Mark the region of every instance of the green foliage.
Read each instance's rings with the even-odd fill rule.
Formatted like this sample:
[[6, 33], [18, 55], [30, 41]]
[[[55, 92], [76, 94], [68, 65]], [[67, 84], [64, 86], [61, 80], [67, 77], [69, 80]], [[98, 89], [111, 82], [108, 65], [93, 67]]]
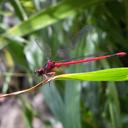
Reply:
[[9, 35], [22, 36], [26, 34], [28, 34], [36, 30], [38, 30], [47, 26], [55, 23], [56, 22], [60, 21], [60, 20], [73, 15], [77, 12], [76, 11], [80, 10], [82, 7], [86, 7], [91, 6], [91, 5], [99, 2], [100, 4], [101, 0], [94, 0], [86, 1], [82, 0], [78, 1], [69, 0], [67, 1], [63, 1], [55, 6], [48, 8], [45, 10], [43, 10], [34, 16], [21, 23], [21, 24], [16, 26], [13, 28], [12, 28], [5, 33], [6, 36], [6, 34]]
[[59, 75], [55, 77], [55, 79], [60, 80], [65, 80], [69, 79], [74, 80], [79, 80], [94, 81], [121, 81], [128, 80], [128, 68], [110, 68], [112, 69], [101, 70], [92, 72], [80, 73], [69, 74]]
[[[128, 10], [127, 6], [128, 4], [127, 0], [117, 0], [119, 1], [111, 0], [62, 0], [57, 1], [55, 0], [48, 1], [37, 0], [29, 1], [21, 0], [5, 1], [0, 1], [0, 30], [1, 68], [0, 67], [1, 74], [7, 73], [11, 71], [23, 73], [28, 73], [32, 75], [36, 67], [42, 67], [42, 65], [46, 63], [46, 54], [50, 54], [48, 47], [51, 49], [51, 59], [60, 60], [96, 53], [102, 53], [99, 55], [106, 53], [114, 53], [118, 51], [123, 51], [128, 52]], [[50, 87], [46, 86], [41, 89], [41, 92], [44, 96], [46, 102], [56, 121], [59, 121], [63, 124], [64, 128], [104, 128], [102, 127], [111, 128], [126, 128], [128, 123], [127, 118], [128, 117], [127, 110], [127, 95], [128, 93], [127, 82], [114, 82], [115, 81], [122, 81], [127, 80], [127, 68], [119, 68], [127, 65], [127, 56], [123, 58], [116, 57], [106, 60], [97, 62], [89, 63], [85, 65], [72, 66], [65, 69], [65, 74], [60, 71], [59, 73], [64, 75], [59, 75], [54, 78], [58, 80], [50, 84], [55, 85]], [[27, 100], [23, 100], [23, 110], [26, 126], [28, 127], [32, 127], [32, 123], [34, 116], [30, 103], [27, 104]], [[88, 33], [82, 33], [82, 36], [78, 36], [79, 40], [75, 41], [77, 33], [79, 33], [80, 29], [85, 27], [87, 25], [93, 26], [93, 30]], [[6, 85], [1, 89], [8, 92], [8, 81], [7, 83], [8, 75], [2, 85]], [[11, 56], [11, 61], [13, 61], [14, 65], [10, 65], [10, 57], [4, 57], [7, 53], [3, 51], [8, 51]], [[28, 79], [30, 83], [37, 80], [37, 77]], [[16, 84], [16, 89], [21, 83], [25, 86], [22, 80]], [[64, 80], [71, 79], [71, 81], [59, 81], [58, 79]], [[83, 80], [82, 83], [74, 80]], [[88, 82], [90, 81], [100, 81], [98, 82]], [[80, 72], [88, 71], [85, 73], [80, 73]], [[34, 43], [38, 41], [38, 45]], [[39, 47], [43, 48], [41, 51]], [[9, 75], [9, 82], [11, 77]], [[107, 82], [112, 80], [113, 82]], [[106, 70], [99, 70], [104, 69]], [[89, 72], [94, 71], [96, 72]]]

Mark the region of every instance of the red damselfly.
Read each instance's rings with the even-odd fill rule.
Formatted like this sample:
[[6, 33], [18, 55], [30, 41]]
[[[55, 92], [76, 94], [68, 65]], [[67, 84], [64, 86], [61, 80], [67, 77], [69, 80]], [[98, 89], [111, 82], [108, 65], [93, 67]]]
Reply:
[[105, 56], [91, 57], [84, 59], [79, 60], [75, 60], [63, 62], [62, 61], [58, 62], [50, 60], [48, 60], [48, 61], [43, 67], [36, 70], [35, 72], [40, 76], [54, 75], [56, 73], [52, 71], [56, 68], [67, 66], [68, 66], [76, 64], [84, 63], [88, 62], [101, 60], [116, 56], [121, 57], [127, 55], [127, 53], [123, 52], [118, 52], [118, 53], [106, 55]]
[[[102, 56], [92, 57], [87, 58], [78, 60], [64, 61], [58, 61], [48, 60], [48, 61], [44, 66], [40, 68], [35, 71], [39, 76], [43, 76], [47, 77], [48, 76], [55, 75], [55, 72], [53, 72], [55, 68], [64, 67], [64, 66], [68, 66], [76, 64], [85, 63], [93, 61], [96, 61], [105, 59], [116, 56], [121, 57], [127, 55], [127, 53], [123, 52], [118, 52], [118, 53], [106, 55]], [[94, 26], [90, 25], [86, 25], [88, 26], [83, 27], [77, 34], [75, 39], [72, 40], [74, 45], [75, 45], [77, 41], [81, 39], [84, 34], [88, 32], [93, 30]], [[39, 46], [40, 48], [40, 45], [38, 45]], [[38, 42], [36, 43], [38, 44]]]

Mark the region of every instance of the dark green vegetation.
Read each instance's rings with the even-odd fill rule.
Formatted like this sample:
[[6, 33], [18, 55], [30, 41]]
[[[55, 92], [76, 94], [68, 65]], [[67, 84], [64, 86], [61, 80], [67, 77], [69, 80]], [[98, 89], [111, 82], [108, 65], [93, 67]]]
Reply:
[[[0, 50], [1, 48], [0, 57], [0, 66], [1, 78], [0, 85], [1, 93], [16, 91], [17, 89], [21, 90], [30, 87], [27, 85], [33, 85], [39, 81], [37, 76], [32, 77], [36, 68], [40, 67], [47, 62], [47, 57], [50, 57], [54, 60], [67, 60], [70, 58], [75, 58], [88, 55], [98, 53], [103, 56], [106, 53], [113, 53], [121, 51], [128, 52], [128, 0], [67, 0], [63, 1], [49, 0], [0, 0]], [[53, 120], [47, 119], [42, 120], [41, 116], [45, 115], [44, 110], [40, 112], [33, 107], [27, 98], [23, 95], [19, 96], [18, 98], [22, 104], [22, 109], [25, 121], [24, 120], [26, 128], [32, 128], [33, 119], [38, 118], [43, 122], [46, 127], [51, 127], [58, 121], [62, 123], [65, 128], [127, 128], [128, 122], [128, 109], [127, 105], [128, 91], [127, 81], [115, 82], [112, 80], [127, 80], [127, 68], [119, 69], [122, 67], [127, 66], [128, 56], [124, 57], [116, 57], [101, 61], [67, 67], [63, 70], [67, 73], [74, 73], [86, 72], [104, 69], [111, 69], [107, 71], [108, 81], [98, 82], [93, 81], [102, 80], [97, 75], [92, 80], [93, 82], [89, 81], [76, 81], [78, 79], [90, 80], [80, 76], [74, 76], [76, 80], [56, 81], [51, 82], [51, 87], [46, 86], [42, 88], [36, 93], [30, 94], [32, 99], [40, 93], [44, 96], [45, 101], [52, 115]], [[80, 34], [76, 40], [76, 36], [83, 27], [86, 27], [85, 32], [81, 31], [81, 36]], [[99, 76], [106, 78], [106, 74], [101, 70]], [[57, 72], [63, 75], [63, 71], [59, 71]], [[109, 68], [117, 68], [116, 72], [112, 69]], [[125, 78], [121, 76], [125, 74]], [[110, 79], [114, 82], [109, 82]], [[38, 45], [35, 43], [38, 42]]]

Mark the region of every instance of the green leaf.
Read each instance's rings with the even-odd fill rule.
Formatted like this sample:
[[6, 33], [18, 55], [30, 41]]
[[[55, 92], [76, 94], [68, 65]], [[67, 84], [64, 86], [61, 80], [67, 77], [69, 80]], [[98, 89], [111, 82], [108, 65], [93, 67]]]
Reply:
[[17, 0], [10, 1], [11, 4], [15, 10], [15, 12], [20, 19], [22, 20], [26, 20], [27, 19], [27, 15], [24, 10], [22, 6], [20, 1], [18, 0]]
[[46, 87], [42, 88], [42, 91], [44, 95], [45, 99], [46, 102], [49, 107], [56, 118], [60, 120], [62, 122], [64, 122], [64, 112], [65, 114], [64, 110], [65, 104], [64, 104], [61, 96], [59, 92], [56, 87], [57, 86], [52, 86], [52, 88], [50, 89], [45, 86]]
[[121, 81], [128, 80], [128, 68], [112, 68], [110, 69], [101, 70], [92, 72], [81, 73], [67, 74], [66, 74], [55, 76], [54, 79], [59, 80], [65, 80], [69, 79], [74, 80], [79, 80], [94, 81]]
[[107, 100], [109, 109], [110, 116], [111, 118], [110, 117], [111, 121], [111, 127], [114, 128], [122, 128], [122, 121], [119, 120], [121, 120], [120, 105], [119, 97], [117, 89], [115, 85], [116, 85], [115, 82], [110, 82], [108, 83], [109, 87], [108, 85], [108, 92], [107, 90], [108, 94], [107, 92], [108, 102]]
[[18, 25], [17, 25], [10, 29], [5, 33], [5, 35], [20, 36], [22, 36], [28, 34], [32, 32], [40, 29], [57, 22], [67, 17], [75, 15], [77, 11], [83, 8], [86, 8], [90, 6], [99, 2], [103, 2], [107, 0], [92, 0], [88, 1], [82, 0], [76, 1], [78, 0], [67, 0], [62, 2], [61, 2], [55, 6], [49, 8], [45, 10], [43, 10], [34, 16], [31, 17], [27, 20]]
[[[13, 57], [16, 63], [23, 67], [24, 69], [28, 69], [28, 65], [26, 61], [26, 58], [24, 52], [24, 46], [23, 45], [16, 42], [12, 42], [12, 43], [9, 44], [7, 48], [8, 48], [9, 51]], [[13, 46], [12, 44], [13, 43]]]
[[[74, 81], [66, 81], [65, 91], [64, 100], [65, 101], [64, 104], [64, 118], [65, 116], [64, 121], [64, 128], [81, 128], [81, 124], [79, 123], [81, 123], [80, 119], [81, 115], [80, 110], [80, 99], [81, 93], [79, 80], [78, 82]], [[72, 86], [73, 85], [75, 86]]]
[[[64, 128], [80, 128], [80, 93], [80, 89], [78, 89], [78, 82], [74, 82], [68, 81], [67, 80], [64, 92], [64, 97], [62, 98], [59, 91], [58, 90], [56, 86], [51, 86], [51, 88], [49, 88], [46, 86], [43, 87], [42, 90], [45, 100], [47, 104], [51, 111], [58, 120], [63, 124]], [[68, 86], [70, 85], [75, 85], [73, 86]]]

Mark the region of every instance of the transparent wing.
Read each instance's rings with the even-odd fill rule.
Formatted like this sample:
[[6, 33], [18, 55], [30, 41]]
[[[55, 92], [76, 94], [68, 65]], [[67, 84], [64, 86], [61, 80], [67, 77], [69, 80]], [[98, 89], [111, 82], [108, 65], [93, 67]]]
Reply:
[[72, 38], [72, 43], [71, 56], [69, 57], [73, 58], [76, 57], [89, 55], [94, 53], [93, 49], [94, 47], [94, 41], [93, 43], [92, 38], [94, 31], [91, 30], [95, 30], [95, 27], [92, 25], [87, 25], [82, 28], [83, 29], [77, 30], [79, 31], [75, 34], [73, 40]]
[[42, 52], [47, 60], [50, 59], [51, 55], [51, 50], [47, 43], [46, 42], [42, 42], [42, 40], [40, 39], [35, 39], [35, 42]]
[[72, 43], [75, 44], [81, 40], [83, 36], [85, 37], [88, 33], [92, 31], [95, 27], [91, 25], [87, 25], [85, 26], [81, 29], [80, 30], [76, 35], [74, 39], [73, 37]]

